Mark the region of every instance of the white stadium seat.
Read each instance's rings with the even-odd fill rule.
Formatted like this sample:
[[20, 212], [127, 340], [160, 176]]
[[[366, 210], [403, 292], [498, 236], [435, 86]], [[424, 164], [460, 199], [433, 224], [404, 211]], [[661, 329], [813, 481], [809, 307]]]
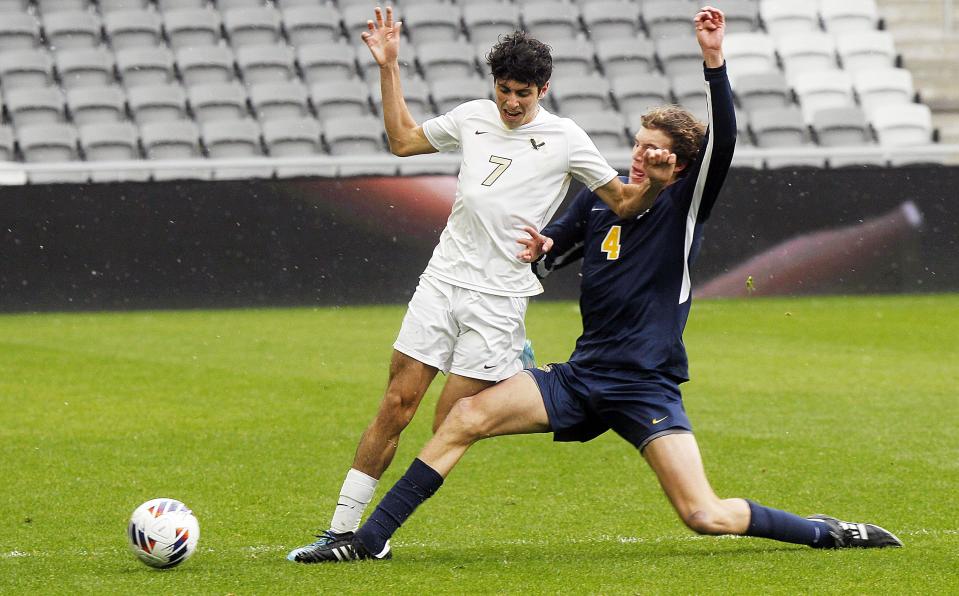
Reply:
[[[18, 144], [25, 161], [31, 163], [70, 162], [78, 159], [77, 131], [71, 123], [57, 123], [16, 126], [16, 135]], [[78, 183], [86, 181], [87, 175], [83, 172], [30, 172], [27, 179], [32, 183]]]
[[186, 91], [176, 82], [164, 84], [135, 86], [128, 89], [127, 96], [128, 105], [135, 121], [140, 125], [152, 122], [176, 121], [188, 118]]
[[220, 120], [242, 120], [248, 117], [247, 96], [244, 87], [235, 81], [199, 84], [187, 88], [187, 101], [199, 124]]
[[137, 47], [156, 47], [162, 43], [162, 22], [155, 12], [148, 10], [120, 10], [105, 14], [103, 20], [104, 29], [106, 36], [114, 50]]
[[119, 76], [124, 85], [128, 89], [139, 86], [146, 86], [170, 83], [175, 79], [174, 58], [172, 52], [166, 47], [160, 46], [158, 47], [143, 47], [119, 49], [116, 53], [116, 65]]
[[82, 87], [66, 90], [66, 103], [73, 121], [78, 126], [89, 124], [109, 122], [118, 122], [126, 120], [126, 97], [121, 88], [115, 85], [99, 87]]

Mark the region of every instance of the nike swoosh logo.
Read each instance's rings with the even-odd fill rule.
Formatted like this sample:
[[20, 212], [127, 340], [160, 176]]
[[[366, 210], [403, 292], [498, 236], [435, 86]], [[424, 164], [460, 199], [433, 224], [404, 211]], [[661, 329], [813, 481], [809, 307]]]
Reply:
[[592, 211], [602, 211], [607, 210], [601, 207], [595, 207], [590, 210]]
[[475, 133], [473, 134], [478, 135], [487, 134], [488, 131], [475, 131]]
[[349, 505], [350, 504], [339, 503], [338, 501], [337, 506], [345, 507], [351, 509], [355, 509], [355, 506]]
[[497, 365], [484, 365], [483, 369], [491, 369], [495, 367]]
[[655, 425], [656, 425], [662, 422], [668, 418], [670, 417], [668, 416], [661, 418], [658, 419], [654, 418], [652, 420], [652, 424]]

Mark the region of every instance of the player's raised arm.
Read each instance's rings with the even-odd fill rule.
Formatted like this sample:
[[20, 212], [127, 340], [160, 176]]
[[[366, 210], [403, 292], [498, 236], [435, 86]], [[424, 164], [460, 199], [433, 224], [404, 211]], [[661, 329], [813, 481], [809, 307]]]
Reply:
[[378, 7], [374, 10], [375, 20], [367, 21], [368, 31], [362, 32], [362, 37], [379, 67], [380, 73], [384, 124], [391, 152], [398, 156], [407, 156], [430, 153], [438, 151], [429, 142], [422, 129], [413, 118], [406, 104], [401, 87], [398, 59], [402, 22], [393, 20], [393, 8], [388, 6], [385, 10], [385, 17], [382, 9]]
[[618, 178], [614, 178], [604, 185], [595, 189], [595, 194], [601, 198], [620, 219], [632, 218], [651, 208], [660, 192], [674, 179], [673, 175], [676, 167], [676, 155], [665, 149], [651, 149], [646, 150], [643, 156], [646, 178], [638, 184], [625, 184]]
[[704, 6], [697, 14], [694, 19], [697, 39], [702, 51], [706, 68], [717, 68], [723, 65], [725, 60], [722, 49], [725, 27], [725, 18], [723, 12], [710, 6]]

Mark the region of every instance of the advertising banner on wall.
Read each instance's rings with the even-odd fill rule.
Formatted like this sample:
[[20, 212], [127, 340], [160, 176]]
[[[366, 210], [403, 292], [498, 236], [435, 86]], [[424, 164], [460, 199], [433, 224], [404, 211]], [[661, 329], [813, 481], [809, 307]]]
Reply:
[[[455, 197], [455, 176], [419, 176], [415, 177], [161, 182], [78, 185], [58, 184], [0, 188], [0, 311], [223, 307], [403, 303], [409, 298], [446, 222]], [[959, 290], [959, 168], [916, 167], [824, 170], [732, 170], [706, 229], [702, 251], [693, 269], [695, 294], [699, 297], [823, 293], [936, 292]], [[570, 299], [578, 295], [578, 274], [574, 265], [547, 279], [545, 299]]]

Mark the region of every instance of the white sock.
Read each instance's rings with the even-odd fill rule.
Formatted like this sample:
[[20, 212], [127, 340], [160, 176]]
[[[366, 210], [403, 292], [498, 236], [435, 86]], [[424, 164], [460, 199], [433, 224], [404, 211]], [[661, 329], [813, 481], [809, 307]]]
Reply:
[[351, 468], [347, 474], [341, 490], [336, 508], [330, 526], [331, 531], [338, 533], [353, 532], [357, 530], [366, 507], [370, 503], [378, 481], [367, 474]]

